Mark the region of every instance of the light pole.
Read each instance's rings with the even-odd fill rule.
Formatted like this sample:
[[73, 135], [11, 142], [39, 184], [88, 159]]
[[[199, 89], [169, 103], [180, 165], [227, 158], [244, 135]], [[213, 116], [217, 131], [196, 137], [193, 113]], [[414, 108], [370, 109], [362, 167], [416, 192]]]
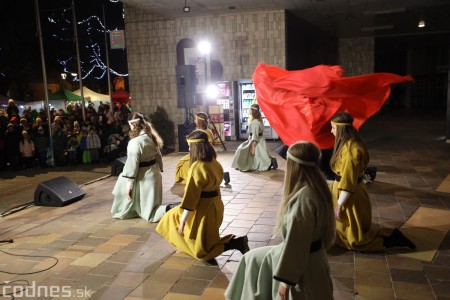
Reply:
[[73, 20], [74, 34], [76, 47], [77, 59], [78, 72], [80, 85], [80, 89], [82, 104], [82, 113], [83, 121], [87, 120], [86, 119], [85, 112], [85, 105], [83, 89], [82, 78], [82, 74], [80, 60], [79, 46], [78, 41], [77, 26], [75, 10], [75, 5], [74, 0], [72, 0], [72, 10]]
[[42, 68], [43, 77], [44, 85], [44, 93], [45, 97], [44, 102], [46, 107], [47, 113], [47, 119], [49, 133], [49, 137], [51, 158], [51, 163], [52, 167], [54, 164], [53, 141], [52, 137], [50, 107], [48, 98], [47, 77], [45, 63], [44, 47], [43, 46], [42, 32], [40, 18], [40, 14], [38, 0], [34, 0], [35, 6], [36, 20], [37, 26], [39, 39]]

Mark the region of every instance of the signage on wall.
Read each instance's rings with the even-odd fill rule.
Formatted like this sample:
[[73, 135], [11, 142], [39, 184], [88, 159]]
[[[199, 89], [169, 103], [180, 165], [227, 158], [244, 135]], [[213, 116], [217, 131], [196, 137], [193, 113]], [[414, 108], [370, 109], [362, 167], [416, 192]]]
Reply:
[[230, 95], [230, 82], [228, 81], [218, 81], [217, 83], [219, 95], [219, 97], [229, 97]]
[[125, 41], [124, 30], [116, 30], [110, 32], [110, 41], [111, 49], [124, 49], [125, 47]]

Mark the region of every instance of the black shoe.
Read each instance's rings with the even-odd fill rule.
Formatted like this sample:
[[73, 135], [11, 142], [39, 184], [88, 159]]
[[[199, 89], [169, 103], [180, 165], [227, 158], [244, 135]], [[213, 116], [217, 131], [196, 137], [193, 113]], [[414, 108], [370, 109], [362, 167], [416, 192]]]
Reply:
[[236, 248], [236, 250], [238, 250], [243, 254], [247, 253], [250, 250], [248, 244], [248, 238], [247, 236], [243, 236], [235, 239], [237, 243]]
[[243, 236], [241, 237], [235, 238], [233, 237], [229, 242], [224, 245], [224, 251], [233, 250], [237, 250], [244, 254], [250, 250], [248, 244], [248, 240], [247, 236]]
[[181, 204], [181, 202], [177, 202], [173, 203], [166, 205], [166, 212], [167, 212], [171, 209]]
[[230, 182], [230, 176], [229, 172], [224, 172], [224, 181], [225, 185], [228, 185]]
[[417, 249], [416, 248], [416, 245], [410, 240], [405, 236], [403, 234], [398, 228], [395, 228], [391, 234], [390, 237], [395, 242], [394, 246], [405, 247], [407, 247], [413, 250]]
[[369, 178], [372, 183], [375, 179], [377, 174], [377, 167], [367, 167], [365, 170], [364, 175], [366, 176], [367, 174], [368, 180]]
[[275, 157], [272, 157], [271, 160], [272, 167], [275, 171], [278, 167], [277, 161]]
[[277, 161], [275, 157], [271, 157], [271, 163], [268, 169], [268, 171], [273, 170], [271, 169], [276, 170], [278, 167]]

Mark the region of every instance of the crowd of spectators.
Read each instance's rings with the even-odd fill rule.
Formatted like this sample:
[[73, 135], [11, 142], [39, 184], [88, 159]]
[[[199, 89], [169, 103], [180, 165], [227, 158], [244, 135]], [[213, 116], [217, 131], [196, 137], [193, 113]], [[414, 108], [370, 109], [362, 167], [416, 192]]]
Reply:
[[110, 105], [101, 103], [96, 109], [91, 103], [86, 108], [83, 117], [82, 106], [76, 103], [69, 103], [65, 109], [51, 109], [49, 118], [45, 107], [38, 111], [27, 106], [21, 114], [13, 99], [9, 99], [7, 109], [0, 109], [0, 170], [15, 170], [28, 169], [36, 167], [46, 168], [50, 166], [63, 166], [69, 164], [93, 164], [110, 162], [121, 156], [125, 156], [129, 138], [128, 134], [129, 128], [127, 121], [129, 110], [126, 105], [110, 107]]

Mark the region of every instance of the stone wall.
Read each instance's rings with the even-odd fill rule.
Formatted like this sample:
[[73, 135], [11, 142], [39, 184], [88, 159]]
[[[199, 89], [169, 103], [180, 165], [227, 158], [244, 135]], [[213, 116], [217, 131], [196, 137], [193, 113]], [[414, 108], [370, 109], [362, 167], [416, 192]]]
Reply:
[[367, 38], [341, 39], [339, 41], [339, 57], [340, 65], [344, 68], [345, 72], [345, 76], [355, 76], [365, 74], [374, 73], [374, 38], [369, 37]]
[[[222, 80], [230, 81], [247, 78], [251, 78], [256, 65], [260, 62], [276, 65], [285, 68], [285, 16], [284, 11], [272, 11], [232, 14], [172, 19], [167, 19], [135, 7], [125, 5], [125, 22], [130, 91], [133, 111], [142, 111], [146, 115], [153, 112], [157, 106], [162, 106], [167, 110], [172, 121], [176, 124], [183, 124], [185, 116], [185, 110], [177, 108], [177, 96], [175, 67], [177, 63], [176, 46], [180, 40], [188, 38], [196, 42], [207, 40], [212, 44], [211, 59], [218, 61], [222, 64], [223, 72]], [[201, 106], [198, 110], [205, 109]]]

